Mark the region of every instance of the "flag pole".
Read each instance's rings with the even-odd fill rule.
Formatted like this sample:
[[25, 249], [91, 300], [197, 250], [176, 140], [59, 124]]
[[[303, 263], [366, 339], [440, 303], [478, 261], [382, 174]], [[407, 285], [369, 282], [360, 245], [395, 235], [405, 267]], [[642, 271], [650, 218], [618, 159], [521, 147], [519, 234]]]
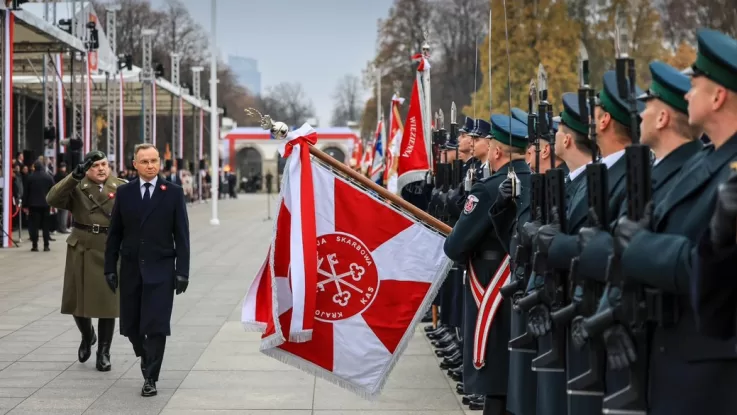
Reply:
[[[370, 179], [356, 172], [326, 153], [309, 144], [310, 154], [324, 163], [333, 169], [363, 185], [400, 208], [408, 212], [416, 218], [437, 231], [446, 235], [450, 233], [452, 229], [451, 227], [418, 208], [382, 187], [375, 183]], [[288, 127], [282, 122], [274, 122], [269, 115], [261, 115], [256, 109], [248, 109], [244, 110], [251, 116], [258, 114], [261, 118], [261, 128], [268, 130], [278, 139], [285, 139], [289, 131]]]

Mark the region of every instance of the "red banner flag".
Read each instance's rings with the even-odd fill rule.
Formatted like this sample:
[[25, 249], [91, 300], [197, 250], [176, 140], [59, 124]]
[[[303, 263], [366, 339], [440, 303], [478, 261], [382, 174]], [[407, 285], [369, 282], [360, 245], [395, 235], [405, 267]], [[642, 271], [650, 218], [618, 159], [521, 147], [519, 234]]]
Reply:
[[407, 115], [398, 156], [396, 161], [398, 176], [398, 192], [407, 184], [417, 181], [424, 180], [426, 175], [430, 168], [428, 161], [428, 156], [425, 141], [423, 113], [422, 109], [423, 101], [420, 92], [419, 80], [415, 80], [412, 91]]

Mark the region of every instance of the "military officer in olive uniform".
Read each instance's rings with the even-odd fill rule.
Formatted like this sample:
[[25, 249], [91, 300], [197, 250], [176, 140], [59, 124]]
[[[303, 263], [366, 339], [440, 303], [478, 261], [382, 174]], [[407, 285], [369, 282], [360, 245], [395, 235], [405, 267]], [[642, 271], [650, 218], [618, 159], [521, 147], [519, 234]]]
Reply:
[[[650, 415], [673, 415], [701, 413], [728, 413], [737, 407], [737, 361], [735, 353], [735, 339], [721, 341], [706, 337], [697, 332], [696, 317], [689, 303], [690, 271], [696, 259], [698, 239], [708, 226], [715, 207], [718, 186], [726, 181], [731, 172], [730, 164], [737, 156], [737, 40], [715, 30], [703, 29], [697, 32], [698, 52], [696, 61], [689, 72], [691, 76], [691, 88], [685, 96], [688, 103], [689, 123], [709, 136], [711, 142], [689, 165], [684, 166], [666, 196], [657, 203], [650, 220], [637, 222], [624, 218], [618, 220], [613, 242], [622, 248], [621, 271], [634, 281], [657, 288], [675, 297], [676, 308], [654, 333], [649, 361], [650, 388], [649, 393]], [[732, 278], [734, 274], [732, 269], [727, 278]], [[697, 289], [705, 285], [696, 283]]]
[[[104, 252], [108, 228], [118, 186], [127, 182], [123, 179], [112, 177], [106, 156], [102, 151], [92, 151], [86, 155], [82, 163], [76, 166], [72, 173], [55, 185], [46, 196], [48, 204], [58, 209], [68, 210], [73, 216], [73, 231], [67, 239], [67, 255], [62, 298], [61, 313], [72, 315], [83, 337], [78, 352], [78, 358], [81, 363], [87, 361], [91, 354], [91, 347], [98, 341], [96, 368], [100, 371], [111, 371], [110, 349], [115, 327], [115, 320], [119, 315], [119, 297], [108, 289], [103, 273]], [[96, 335], [90, 318], [98, 318], [98, 331]]]
[[[463, 212], [445, 242], [444, 251], [451, 260], [468, 264], [467, 278], [476, 278], [482, 286], [487, 287], [502, 263], [510, 242], [503, 244], [495, 235], [489, 212], [495, 202], [508, 203], [509, 198], [499, 189], [504, 182], [511, 166], [523, 188], [529, 185], [529, 169], [524, 160], [524, 153], [527, 146], [525, 126], [509, 116], [495, 115], [491, 117], [491, 142], [488, 161], [490, 167], [495, 173], [473, 186], [464, 205]], [[464, 354], [463, 371], [465, 393], [485, 395], [484, 414], [504, 414], [506, 409], [508, 359], [507, 344], [509, 340], [509, 304], [504, 304], [498, 310], [490, 330], [480, 369], [474, 366], [474, 334], [478, 309], [470, 289], [471, 282], [467, 281], [464, 287]], [[480, 119], [483, 130], [488, 123]]]

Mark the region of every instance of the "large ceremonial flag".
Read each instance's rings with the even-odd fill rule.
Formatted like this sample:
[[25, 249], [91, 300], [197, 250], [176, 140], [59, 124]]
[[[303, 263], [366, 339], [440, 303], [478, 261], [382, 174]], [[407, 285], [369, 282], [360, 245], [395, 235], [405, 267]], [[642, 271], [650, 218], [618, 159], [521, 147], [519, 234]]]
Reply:
[[314, 130], [306, 125], [290, 134], [283, 153], [287, 160], [274, 233], [267, 257], [247, 293], [242, 310], [242, 321], [246, 329], [263, 331], [261, 352], [365, 397], [372, 397], [379, 394], [389, 374], [414, 333], [414, 329], [431, 303], [450, 266], [450, 261], [443, 253], [444, 235], [384, 202], [320, 162], [310, 158], [310, 144], [316, 141]]
[[397, 186], [399, 191], [408, 184], [416, 181], [425, 180], [427, 172], [431, 169], [429, 158], [429, 151], [426, 144], [426, 127], [424, 117], [425, 98], [422, 89], [421, 77], [425, 70], [429, 70], [429, 62], [420, 56], [421, 60], [417, 70], [417, 74], [412, 91], [405, 125], [397, 159], [398, 167], [397, 166], [398, 180]]
[[368, 175], [371, 180], [380, 185], [383, 185], [384, 181], [383, 180], [385, 168], [384, 145], [384, 138], [386, 134], [383, 130], [383, 121], [379, 120], [376, 131], [373, 152], [373, 157]]
[[393, 193], [398, 193], [397, 180], [398, 176], [397, 171], [398, 166], [397, 159], [399, 152], [399, 148], [402, 138], [403, 129], [401, 119], [399, 112], [399, 106], [404, 103], [404, 98], [400, 98], [396, 94], [392, 97], [391, 104], [389, 130], [389, 134], [387, 143], [385, 177], [385, 181], [388, 190]]

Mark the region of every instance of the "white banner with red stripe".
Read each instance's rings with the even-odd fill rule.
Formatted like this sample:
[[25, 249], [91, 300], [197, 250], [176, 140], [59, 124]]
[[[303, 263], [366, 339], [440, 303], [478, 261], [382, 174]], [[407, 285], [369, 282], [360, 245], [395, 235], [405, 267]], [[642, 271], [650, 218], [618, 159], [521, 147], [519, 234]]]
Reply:
[[[308, 147], [315, 139], [311, 127], [305, 126], [291, 134], [285, 155], [292, 154], [288, 159], [278, 206], [274, 232], [267, 257], [246, 294], [242, 311], [242, 321], [246, 330], [262, 330], [261, 352], [365, 397], [374, 397], [380, 393], [389, 374], [414, 334], [414, 330], [435, 296], [451, 265], [443, 250], [445, 237], [422, 223], [385, 203], [324, 165], [311, 160]], [[305, 335], [310, 327], [309, 336], [299, 336], [300, 329]]]
[[4, 32], [2, 45], [4, 57], [4, 64], [2, 80], [3, 84], [4, 96], [0, 97], [3, 101], [4, 120], [5, 120], [3, 131], [2, 166], [3, 171], [4, 185], [2, 189], [2, 225], [4, 232], [2, 234], [2, 246], [6, 248], [11, 246], [12, 241], [8, 234], [13, 235], [12, 223], [13, 209], [12, 210], [13, 199], [11, 178], [14, 152], [12, 144], [13, 138], [13, 131], [12, 127], [14, 123], [13, 112], [13, 85], [12, 78], [14, 55], [13, 47], [14, 43], [14, 15], [6, 11], [4, 14]]
[[85, 154], [91, 151], [92, 137], [92, 127], [91, 96], [92, 85], [91, 66], [91, 61], [89, 53], [86, 58], [85, 89], [84, 129], [84, 152]]
[[124, 151], [125, 147], [124, 142], [125, 105], [124, 98], [124, 77], [122, 71], [120, 72], [119, 91], [119, 126], [118, 130], [119, 136], [119, 151], [118, 155], [119, 159], [118, 164], [121, 171], [127, 168], [128, 164], [128, 160], [126, 160]]
[[[184, 152], [184, 108], [183, 101], [184, 103], [182, 96], [179, 99], [179, 129], [178, 146], [178, 150], [177, 158], [185, 159]], [[182, 167], [187, 169], [186, 164]]]
[[154, 146], [158, 145], [157, 144], [157, 86], [155, 81], [152, 81], [151, 85], [152, 97], [152, 103], [151, 107], [152, 115], [152, 128], [151, 135], [152, 133], [151, 141]]
[[501, 287], [508, 283], [511, 274], [509, 255], [505, 255], [504, 259], [497, 270], [488, 286], [484, 287], [479, 281], [471, 261], [468, 264], [469, 282], [473, 298], [478, 310], [474, 332], [473, 347], [473, 364], [476, 369], [480, 369], [485, 366], [486, 348], [491, 327], [499, 307], [503, 299], [501, 295]]
[[[66, 111], [64, 102], [64, 98], [63, 69], [63, 58], [61, 54], [54, 55], [55, 63], [55, 70], [54, 75], [56, 80], [57, 108], [57, 116], [58, 120], [57, 125], [57, 129], [60, 141], [66, 139]], [[65, 153], [66, 147], [61, 145], [58, 152]]]

